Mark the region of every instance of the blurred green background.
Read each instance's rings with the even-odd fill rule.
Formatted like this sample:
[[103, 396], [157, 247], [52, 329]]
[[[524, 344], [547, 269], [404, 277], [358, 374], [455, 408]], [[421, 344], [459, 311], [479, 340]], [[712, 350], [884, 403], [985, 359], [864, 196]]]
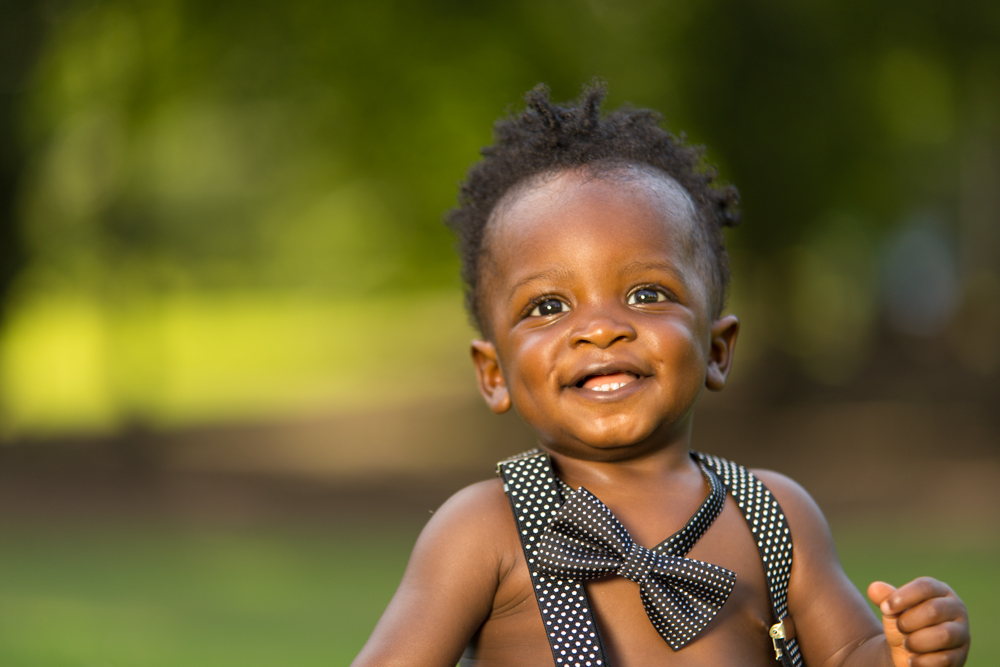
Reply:
[[1000, 664], [1000, 642], [980, 630], [1000, 622], [1000, 332], [1000, 4], [983, 0], [796, 3], [783, 0], [420, 2], [0, 0], [0, 643], [0, 663], [15, 665], [345, 664], [360, 647], [397, 582], [410, 545], [427, 513], [461, 485], [491, 475], [491, 462], [530, 446], [531, 437], [515, 417], [493, 418], [477, 399], [466, 352], [472, 332], [462, 311], [457, 262], [441, 218], [496, 120], [540, 80], [568, 100], [594, 75], [609, 81], [609, 109], [626, 102], [663, 111], [665, 127], [708, 146], [709, 157], [742, 192], [744, 225], [728, 234], [735, 269], [730, 308], [744, 323], [732, 386], [700, 407], [696, 447], [793, 474], [812, 491], [833, 522], [846, 569], [862, 589], [872, 577], [897, 582], [925, 572], [952, 582], [974, 613], [972, 665]]

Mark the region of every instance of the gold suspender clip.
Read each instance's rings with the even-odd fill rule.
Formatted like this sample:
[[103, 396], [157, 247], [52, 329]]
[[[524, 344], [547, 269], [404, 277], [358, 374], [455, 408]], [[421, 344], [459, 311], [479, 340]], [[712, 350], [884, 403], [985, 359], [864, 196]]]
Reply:
[[776, 660], [781, 660], [782, 654], [782, 649], [778, 644], [778, 639], [785, 640], [785, 630], [783, 622], [779, 621], [779, 622], [771, 626], [769, 630], [769, 635], [772, 639], [776, 656]]

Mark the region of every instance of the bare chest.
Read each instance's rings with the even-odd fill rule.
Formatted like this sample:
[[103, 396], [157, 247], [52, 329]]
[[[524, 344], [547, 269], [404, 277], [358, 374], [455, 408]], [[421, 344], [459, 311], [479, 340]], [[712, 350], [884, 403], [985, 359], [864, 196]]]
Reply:
[[[723, 511], [687, 556], [718, 565], [737, 573], [737, 581], [732, 593], [720, 612], [695, 641], [677, 652], [672, 651], [648, 620], [638, 593], [638, 585], [621, 577], [614, 576], [588, 582], [586, 589], [605, 648], [613, 667], [627, 667], [656, 665], [685, 666], [722, 664], [751, 667], [772, 667], [776, 664], [767, 631], [771, 616], [767, 585], [758, 551], [743, 517], [731, 498], [727, 498]], [[474, 639], [462, 665], [553, 665], [553, 659], [518, 537], [512, 525], [508, 542], [513, 566], [500, 581], [491, 614]]]

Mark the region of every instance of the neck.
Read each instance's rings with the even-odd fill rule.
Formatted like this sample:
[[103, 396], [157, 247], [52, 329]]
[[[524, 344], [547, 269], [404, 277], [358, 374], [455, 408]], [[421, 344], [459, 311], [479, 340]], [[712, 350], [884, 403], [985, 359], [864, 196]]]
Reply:
[[664, 424], [643, 440], [628, 445], [606, 448], [577, 443], [573, 446], [561, 446], [555, 442], [550, 443], [543, 440], [539, 443], [542, 450], [549, 454], [557, 472], [568, 484], [573, 480], [578, 485], [634, 484], [646, 481], [665, 482], [679, 474], [691, 473], [697, 469], [690, 456], [690, 445], [693, 422], [693, 408], [683, 418], [668, 425]]
[[693, 473], [701, 475], [691, 457], [688, 442], [684, 439], [668, 446], [621, 459], [596, 461], [577, 458], [543, 447], [550, 455], [557, 474], [573, 487], [584, 486], [594, 491], [600, 488], [640, 488], [648, 484], [668, 484], [679, 477]]

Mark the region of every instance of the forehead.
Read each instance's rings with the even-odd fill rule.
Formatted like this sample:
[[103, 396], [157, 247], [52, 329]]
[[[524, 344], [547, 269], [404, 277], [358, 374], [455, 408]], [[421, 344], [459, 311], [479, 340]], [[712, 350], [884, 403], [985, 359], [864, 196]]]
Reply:
[[539, 174], [512, 189], [497, 205], [490, 219], [489, 226], [495, 229], [502, 221], [521, 217], [525, 212], [533, 209], [564, 206], [576, 200], [602, 195], [606, 198], [613, 197], [622, 202], [629, 200], [630, 204], [656, 208], [668, 218], [693, 222], [696, 215], [696, 209], [688, 192], [674, 178], [651, 166], [622, 164], [601, 169], [580, 168]]
[[695, 206], [685, 189], [667, 175], [650, 168], [625, 166], [596, 174], [581, 169], [539, 176], [509, 195], [497, 207], [489, 223], [487, 252], [493, 273], [514, 271], [529, 250], [533, 256], [547, 247], [553, 249], [570, 247], [584, 234], [604, 234], [608, 243], [601, 245], [610, 255], [638, 243], [652, 252], [665, 250], [677, 260], [692, 260], [698, 245]]

